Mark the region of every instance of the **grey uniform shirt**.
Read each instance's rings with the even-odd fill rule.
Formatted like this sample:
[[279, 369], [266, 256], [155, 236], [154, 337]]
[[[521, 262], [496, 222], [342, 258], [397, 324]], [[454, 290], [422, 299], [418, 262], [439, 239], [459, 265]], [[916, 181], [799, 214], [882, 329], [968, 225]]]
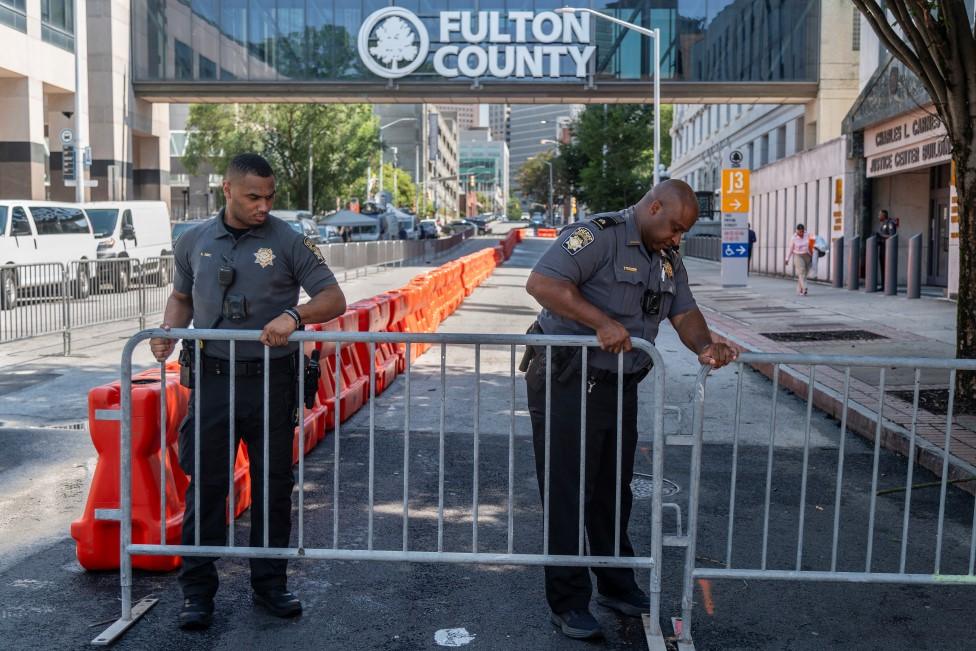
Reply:
[[[247, 316], [244, 320], [233, 322], [223, 317], [217, 328], [228, 329], [261, 330], [284, 310], [297, 304], [301, 287], [310, 297], [338, 282], [317, 247], [290, 227], [287, 223], [270, 214], [262, 226], [251, 229], [236, 240], [224, 224], [222, 209], [217, 216], [187, 231], [176, 243], [174, 252], [175, 264], [174, 290], [192, 296], [194, 328], [211, 328], [221, 314], [224, 291], [218, 280], [218, 269], [225, 265], [234, 268], [234, 281], [227, 289], [227, 294], [241, 294], [246, 298]], [[256, 342], [237, 342], [235, 357], [241, 360], [263, 360], [263, 344]], [[210, 356], [229, 360], [229, 344], [225, 341], [211, 341], [204, 344], [204, 352]], [[297, 350], [297, 343], [293, 342], [287, 346], [270, 348], [271, 358], [282, 357]]]
[[[632, 336], [654, 343], [661, 320], [679, 315], [696, 307], [684, 266], [677, 254], [668, 255], [669, 264], [663, 264], [662, 254], [648, 252], [642, 244], [632, 207], [622, 211], [594, 216], [591, 220], [569, 225], [562, 230], [554, 243], [533, 268], [534, 272], [575, 284], [585, 299], [625, 327]], [[595, 334], [591, 328], [543, 309], [537, 321], [545, 334], [560, 335]], [[617, 372], [617, 355], [597, 349], [589, 352], [588, 359], [591, 367]], [[632, 373], [648, 367], [651, 359], [642, 351], [633, 350], [624, 355], [624, 373]], [[641, 301], [644, 291], [661, 292], [658, 315], [648, 315], [643, 312]], [[623, 218], [623, 223], [612, 225], [611, 221], [600, 217]]]

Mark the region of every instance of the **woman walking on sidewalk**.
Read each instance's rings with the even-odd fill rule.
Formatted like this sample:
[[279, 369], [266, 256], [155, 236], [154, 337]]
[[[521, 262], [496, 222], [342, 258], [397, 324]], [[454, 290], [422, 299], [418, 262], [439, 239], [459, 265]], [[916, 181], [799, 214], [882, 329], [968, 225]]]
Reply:
[[792, 258], [797, 280], [797, 295], [807, 295], [806, 279], [809, 271], [812, 257], [808, 240], [805, 233], [805, 229], [803, 224], [796, 225], [796, 232], [791, 241], [788, 248], [788, 253], [785, 263], [788, 264]]

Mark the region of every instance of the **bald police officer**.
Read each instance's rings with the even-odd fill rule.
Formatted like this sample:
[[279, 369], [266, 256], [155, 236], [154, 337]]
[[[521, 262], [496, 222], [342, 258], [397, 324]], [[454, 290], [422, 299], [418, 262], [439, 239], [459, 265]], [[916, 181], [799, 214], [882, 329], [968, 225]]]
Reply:
[[[562, 406], [550, 411], [550, 555], [577, 555], [578, 543], [580, 425], [581, 411], [566, 406], [579, 404], [583, 371], [587, 374], [586, 433], [585, 529], [591, 555], [613, 555], [616, 490], [616, 459], [617, 353], [623, 351], [623, 385], [620, 555], [635, 555], [627, 531], [632, 502], [630, 486], [637, 438], [637, 386], [649, 371], [651, 360], [646, 353], [632, 349], [631, 336], [654, 342], [661, 320], [669, 319], [685, 345], [703, 362], [717, 368], [735, 359], [736, 353], [724, 344], [714, 342], [689, 288], [688, 276], [675, 247], [698, 218], [698, 204], [693, 190], [683, 182], [670, 180], [657, 185], [634, 206], [618, 212], [596, 215], [589, 221], [567, 226], [533, 269], [525, 288], [542, 306], [537, 326], [546, 335], [597, 335], [601, 349], [588, 351], [588, 369], [582, 370], [579, 349], [554, 348], [550, 404]], [[603, 632], [589, 610], [591, 583], [586, 567], [545, 567], [545, 589], [553, 621], [565, 635], [575, 638], [599, 637]], [[649, 599], [636, 583], [631, 568], [592, 568], [597, 580], [597, 602], [627, 616], [638, 617], [649, 610]], [[544, 494], [546, 387], [546, 358], [540, 353], [528, 365], [526, 380], [540, 493]]]
[[[248, 444], [252, 493], [250, 546], [264, 547], [264, 346], [270, 347], [269, 389], [268, 546], [288, 547], [291, 523], [291, 496], [294, 480], [291, 464], [293, 433], [297, 418], [297, 345], [286, 340], [301, 324], [325, 322], [345, 312], [345, 297], [316, 245], [270, 214], [276, 190], [273, 172], [267, 161], [255, 154], [240, 154], [230, 162], [223, 184], [226, 207], [215, 217], [185, 233], [176, 243], [174, 288], [164, 314], [163, 329], [187, 327], [191, 321], [198, 328], [261, 330], [260, 341], [236, 342], [235, 365], [231, 368], [228, 341], [209, 341], [202, 345], [200, 374], [194, 378], [189, 411], [180, 428], [180, 464], [191, 480], [186, 492], [181, 544], [194, 545], [195, 491], [200, 490], [200, 545], [226, 545], [226, 501], [228, 486], [229, 381], [235, 376], [235, 434]], [[185, 629], [206, 629], [211, 623], [218, 580], [213, 558], [185, 556], [179, 580], [185, 597], [178, 624]], [[301, 601], [287, 590], [285, 560], [250, 559], [253, 600], [279, 618], [301, 614]], [[200, 391], [200, 477], [194, 476], [195, 393]], [[165, 361], [175, 348], [172, 339], [152, 338], [150, 347], [158, 361]], [[297, 305], [300, 287], [312, 298], [308, 303]], [[195, 351], [181, 359], [192, 367]]]

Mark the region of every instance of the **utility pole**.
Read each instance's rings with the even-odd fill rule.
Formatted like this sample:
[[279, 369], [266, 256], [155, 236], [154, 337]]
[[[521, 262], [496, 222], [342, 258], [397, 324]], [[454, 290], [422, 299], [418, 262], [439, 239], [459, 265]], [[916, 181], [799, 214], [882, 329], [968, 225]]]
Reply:
[[310, 128], [308, 147], [308, 183], [307, 187], [308, 211], [314, 215], [313, 198], [313, 148], [311, 134], [311, 130]]
[[90, 162], [88, 123], [88, 107], [87, 42], [87, 29], [86, 0], [75, 0], [74, 30], [75, 74], [74, 112], [75, 124], [74, 144], [75, 150], [75, 201], [81, 203], [85, 201], [86, 177], [86, 162]]

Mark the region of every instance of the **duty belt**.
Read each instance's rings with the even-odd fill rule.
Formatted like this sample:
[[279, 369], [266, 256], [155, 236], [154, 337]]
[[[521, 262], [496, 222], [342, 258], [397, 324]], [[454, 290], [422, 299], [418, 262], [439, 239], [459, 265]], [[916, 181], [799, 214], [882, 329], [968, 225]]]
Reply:
[[[587, 374], [589, 380], [602, 384], [609, 384], [616, 385], [618, 382], [618, 373], [609, 370], [590, 367]], [[637, 385], [649, 374], [649, 369], [644, 369], [639, 371], [631, 373], [625, 373], [622, 375], [623, 385], [626, 389]]]
[[[201, 355], [201, 367], [204, 373], [216, 375], [231, 375], [230, 361], [205, 355]], [[237, 360], [234, 365], [233, 374], [238, 377], [261, 376], [264, 371], [264, 361]], [[270, 369], [272, 373], [295, 369], [295, 360], [293, 354], [270, 359]]]

